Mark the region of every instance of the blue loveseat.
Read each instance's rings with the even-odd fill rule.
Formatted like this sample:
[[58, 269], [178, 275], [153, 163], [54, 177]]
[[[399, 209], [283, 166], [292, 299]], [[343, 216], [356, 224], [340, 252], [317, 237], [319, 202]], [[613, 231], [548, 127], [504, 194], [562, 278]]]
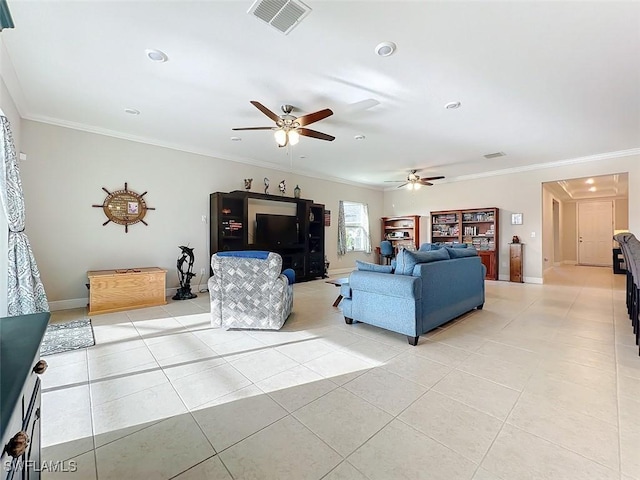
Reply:
[[366, 323], [406, 335], [411, 346], [417, 344], [419, 336], [475, 308], [482, 309], [485, 299], [484, 281], [486, 269], [475, 249], [442, 247], [434, 250], [413, 252], [404, 249], [397, 255], [394, 272], [391, 266], [376, 265], [358, 262], [358, 270], [351, 273], [348, 284], [343, 285], [341, 291], [343, 298], [341, 308], [347, 324], [351, 324], [355, 321]]

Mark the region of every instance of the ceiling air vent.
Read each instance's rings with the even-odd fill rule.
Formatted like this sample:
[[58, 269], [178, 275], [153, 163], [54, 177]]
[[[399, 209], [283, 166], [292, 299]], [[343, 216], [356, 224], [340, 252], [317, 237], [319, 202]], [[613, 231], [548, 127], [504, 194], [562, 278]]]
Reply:
[[501, 157], [507, 155], [503, 152], [497, 152], [493, 153], [484, 155], [484, 158], [489, 159], [491, 159]]
[[250, 8], [247, 13], [252, 14], [259, 19], [267, 23], [281, 32], [287, 35], [305, 17], [311, 12], [311, 8], [299, 1], [295, 0], [256, 0]]

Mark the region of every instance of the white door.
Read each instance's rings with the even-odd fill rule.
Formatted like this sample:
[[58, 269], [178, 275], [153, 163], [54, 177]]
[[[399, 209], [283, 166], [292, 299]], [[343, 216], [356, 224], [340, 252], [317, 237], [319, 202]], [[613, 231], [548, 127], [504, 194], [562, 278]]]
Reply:
[[612, 262], [613, 209], [613, 201], [597, 201], [595, 202], [584, 202], [578, 203], [578, 263], [584, 265], [611, 266]]

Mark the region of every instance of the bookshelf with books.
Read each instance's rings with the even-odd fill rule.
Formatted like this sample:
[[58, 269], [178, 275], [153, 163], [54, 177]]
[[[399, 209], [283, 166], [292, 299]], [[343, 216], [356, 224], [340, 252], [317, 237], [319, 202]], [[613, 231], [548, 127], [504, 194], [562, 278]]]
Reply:
[[420, 228], [420, 215], [406, 215], [408, 216], [381, 217], [382, 235], [382, 240], [389, 240], [392, 244], [396, 252], [402, 248], [406, 248], [412, 250], [419, 248], [420, 244], [420, 238], [419, 234]]
[[448, 244], [465, 243], [476, 248], [483, 263], [487, 269], [486, 279], [498, 280], [499, 218], [499, 208], [481, 208], [479, 209], [453, 210], [431, 212], [431, 241], [435, 243]]

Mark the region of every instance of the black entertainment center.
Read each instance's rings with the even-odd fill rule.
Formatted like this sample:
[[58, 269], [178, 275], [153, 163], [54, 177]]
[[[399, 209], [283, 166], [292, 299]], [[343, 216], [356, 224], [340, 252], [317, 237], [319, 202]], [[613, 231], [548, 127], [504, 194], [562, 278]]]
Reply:
[[[292, 268], [296, 273], [296, 281], [303, 281], [322, 277], [325, 273], [324, 205], [314, 203], [313, 200], [287, 197], [242, 191], [210, 193], [210, 256], [219, 251], [242, 250], [265, 250], [279, 253], [283, 259], [283, 269]], [[279, 211], [285, 208], [290, 214], [283, 214]]]

